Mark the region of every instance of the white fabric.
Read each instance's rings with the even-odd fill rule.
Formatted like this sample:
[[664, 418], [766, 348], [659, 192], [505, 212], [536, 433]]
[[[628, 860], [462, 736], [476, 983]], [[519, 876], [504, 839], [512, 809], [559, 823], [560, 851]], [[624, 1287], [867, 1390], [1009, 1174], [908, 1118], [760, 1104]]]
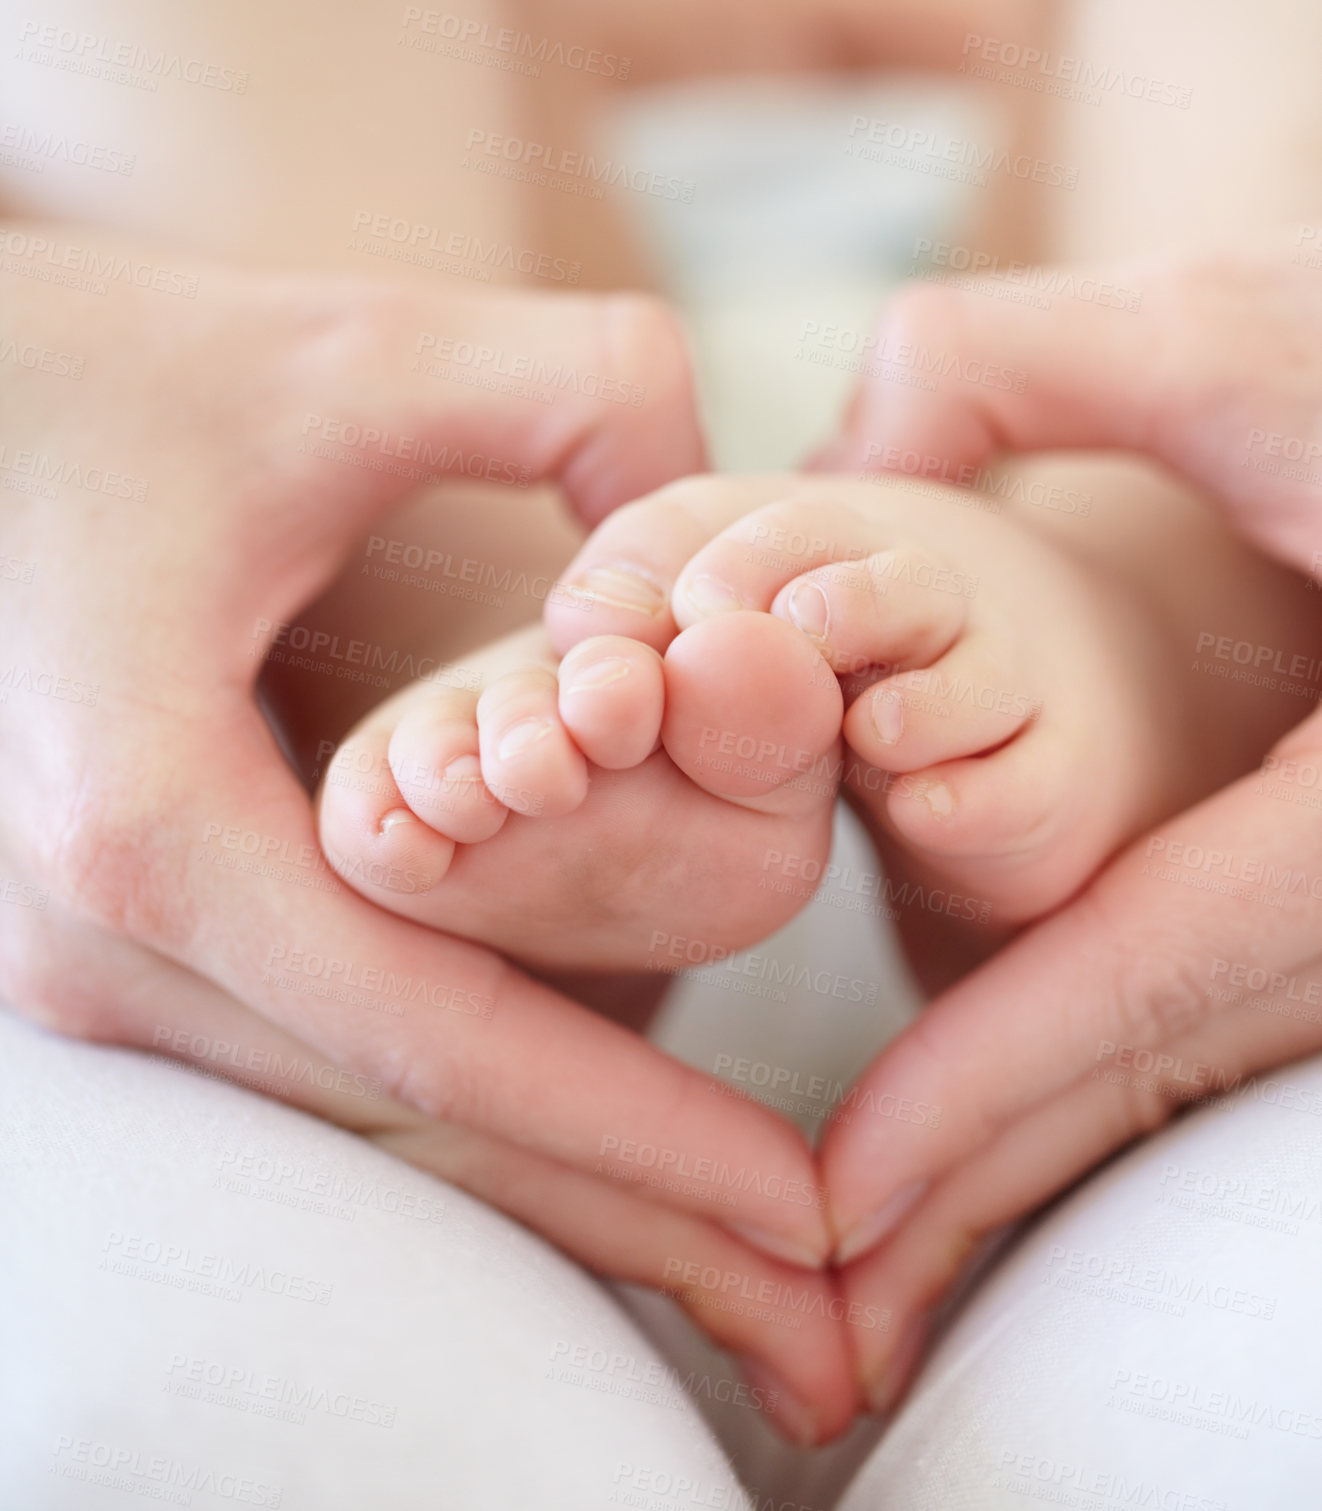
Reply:
[[[669, 1356], [627, 1320], [605, 1290], [516, 1225], [354, 1137], [249, 1093], [128, 1052], [61, 1041], [0, 1014], [0, 1506], [28, 1511], [99, 1511], [141, 1499], [323, 1511], [612, 1507], [828, 1509], [873, 1429], [863, 1425], [843, 1448], [809, 1457], [777, 1451], [755, 1413], [728, 1408], [721, 1429], [733, 1468], [675, 1382], [730, 1379], [730, 1367], [650, 1299], [640, 1308], [672, 1343]], [[1314, 1362], [1322, 1321], [1322, 1059], [1283, 1071], [1227, 1104], [1195, 1115], [1097, 1175], [1022, 1241], [974, 1296], [923, 1376], [914, 1398], [843, 1500], [839, 1511], [998, 1511], [1043, 1503], [1163, 1511], [1295, 1511], [1322, 1477], [1322, 1383]]]
[[7, 1511], [80, 1511], [132, 1504], [125, 1494], [173, 1504], [259, 1506], [318, 1511], [578, 1511], [614, 1503], [681, 1506], [673, 1487], [679, 1480], [732, 1505], [736, 1481], [684, 1393], [671, 1387], [608, 1395], [590, 1387], [612, 1376], [571, 1366], [579, 1348], [627, 1358], [637, 1379], [660, 1377], [666, 1364], [599, 1284], [515, 1224], [359, 1139], [266, 1099], [136, 1054], [60, 1041], [0, 1012], [0, 1505]]
[[1034, 1228], [977, 1293], [924, 1373], [919, 1389], [843, 1502], [839, 1511], [1005, 1511], [1036, 1505], [1173, 1511], [1289, 1511], [1317, 1504], [1322, 1478], [1322, 1374], [1316, 1365], [1322, 1330], [1322, 1058], [1280, 1070], [1165, 1131], [1094, 1177]]

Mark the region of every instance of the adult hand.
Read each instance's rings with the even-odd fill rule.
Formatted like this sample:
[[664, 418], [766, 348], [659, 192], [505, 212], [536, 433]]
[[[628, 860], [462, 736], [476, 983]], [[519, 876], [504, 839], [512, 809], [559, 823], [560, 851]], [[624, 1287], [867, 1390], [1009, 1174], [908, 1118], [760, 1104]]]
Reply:
[[[438, 1125], [431, 1165], [559, 1238], [572, 1228], [580, 1258], [637, 1279], [688, 1287], [689, 1263], [719, 1253], [723, 1268], [829, 1295], [822, 1277], [765, 1257], [767, 1251], [811, 1263], [830, 1247], [807, 1148], [787, 1123], [750, 1103], [713, 1093], [714, 1083], [477, 948], [382, 913], [343, 886], [320, 861], [309, 797], [292, 775], [256, 705], [253, 685], [277, 630], [330, 583], [372, 523], [422, 482], [479, 458], [561, 483], [586, 521], [702, 462], [683, 350], [666, 315], [639, 299], [429, 293], [364, 279], [263, 277], [210, 268], [176, 270], [167, 253], [57, 227], [12, 226], [0, 233], [7, 296], [0, 350], [5, 507], [0, 545], [0, 767], [12, 798], [0, 820], [0, 863], [9, 918], [0, 936], [0, 995], [63, 1032], [199, 1058], [197, 1047], [294, 1041]], [[835, 1431], [854, 1409], [843, 1335], [825, 1310], [807, 1333], [732, 1321], [694, 1280], [689, 1302], [723, 1339], [756, 1355], [817, 1403], [812, 1433]], [[502, 351], [513, 365], [593, 376], [538, 397], [467, 383], [466, 344]], [[733, 1238], [724, 1223], [751, 1228], [761, 1253]], [[297, 1077], [283, 1093], [308, 1101]]]
[[[921, 1354], [929, 1315], [982, 1236], [1037, 1207], [1127, 1141], [1159, 1125], [1192, 1099], [1228, 1089], [1258, 1072], [1322, 1048], [1322, 713], [1311, 714], [1254, 773], [1130, 847], [1071, 905], [1033, 929], [938, 1000], [863, 1073], [852, 1105], [864, 1108], [902, 1097], [942, 1109], [938, 1127], [856, 1114], [830, 1128], [822, 1154], [850, 1297], [891, 1311], [896, 1324], [887, 1334], [856, 1335], [861, 1374], [876, 1409], [892, 1405]], [[1156, 262], [1102, 272], [1090, 286], [1141, 292], [1137, 311], [1072, 300], [1039, 311], [1004, 302], [1005, 285], [989, 279], [961, 290], [919, 285], [900, 294], [884, 324], [879, 348], [937, 351], [953, 373], [928, 391], [869, 383], [860, 391], [843, 436], [820, 460], [834, 468], [904, 469], [961, 481], [1005, 451], [1117, 447], [1157, 457], [1222, 501], [1246, 539], [1316, 577], [1322, 554], [1322, 274], [1308, 263], [1306, 234], [1292, 246], [1212, 260]], [[1271, 674], [1322, 688], [1322, 666], [1276, 646]], [[966, 381], [981, 363], [1028, 374], [1021, 394]], [[1289, 1107], [1288, 1075], [1271, 1094]]]

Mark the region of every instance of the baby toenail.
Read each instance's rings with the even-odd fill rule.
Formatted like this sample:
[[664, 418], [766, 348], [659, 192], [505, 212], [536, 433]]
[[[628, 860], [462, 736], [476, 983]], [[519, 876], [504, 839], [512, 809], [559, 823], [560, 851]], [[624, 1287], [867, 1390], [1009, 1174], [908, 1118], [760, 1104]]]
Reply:
[[743, 607], [742, 600], [729, 584], [714, 576], [703, 574], [687, 580], [683, 588], [684, 595], [689, 603], [699, 614], [709, 615], [738, 610]]
[[895, 745], [899, 740], [904, 730], [904, 705], [901, 695], [890, 689], [879, 689], [873, 694], [871, 706], [872, 721], [878, 740], [885, 745]]
[[933, 816], [939, 819], [947, 817], [955, 810], [955, 799], [952, 790], [944, 783], [939, 782], [924, 789], [923, 795]]
[[466, 754], [455, 758], [444, 768], [442, 779], [445, 784], [455, 784], [472, 782], [481, 780], [481, 768], [479, 756], [473, 754]]
[[829, 603], [825, 593], [819, 584], [811, 581], [800, 581], [791, 588], [787, 602], [787, 607], [790, 619], [800, 631], [814, 640], [822, 641], [826, 639], [829, 623]]
[[629, 676], [630, 664], [622, 658], [609, 658], [590, 665], [573, 675], [567, 683], [563, 684], [564, 690], [570, 693], [596, 690], [619, 681]]
[[542, 718], [528, 718], [511, 725], [500, 739], [497, 749], [498, 758], [507, 759], [518, 755], [551, 733], [552, 726], [550, 721]]
[[592, 603], [598, 603], [655, 616], [661, 613], [667, 602], [667, 594], [662, 587], [635, 569], [623, 566], [603, 566], [594, 568], [566, 586], [571, 597], [584, 597]]
[[389, 812], [381, 818], [379, 825], [379, 834], [385, 836], [400, 825], [418, 822], [412, 812], [404, 809], [397, 809]]

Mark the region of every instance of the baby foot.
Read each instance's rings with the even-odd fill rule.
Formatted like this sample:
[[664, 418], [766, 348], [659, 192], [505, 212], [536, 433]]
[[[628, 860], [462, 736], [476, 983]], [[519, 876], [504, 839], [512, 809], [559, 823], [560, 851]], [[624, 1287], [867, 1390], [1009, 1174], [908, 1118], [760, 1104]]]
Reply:
[[320, 836], [330, 864], [346, 882], [377, 904], [417, 921], [481, 942], [538, 968], [600, 971], [670, 970], [717, 960], [779, 928], [802, 904], [791, 890], [768, 883], [768, 857], [789, 851], [824, 860], [828, 852], [842, 710], [839, 684], [814, 647], [790, 626], [764, 614], [733, 614], [695, 625], [659, 651], [631, 638], [607, 635], [584, 638], [558, 665], [540, 626], [496, 643], [445, 678], [462, 686], [416, 683], [377, 708], [355, 729], [333, 757], [319, 797]]
[[[666, 636], [754, 609], [794, 626], [838, 674], [847, 702], [843, 786], [888, 856], [902, 855], [901, 875], [888, 865], [886, 898], [928, 910], [939, 894], [942, 928], [952, 919], [989, 928], [1016, 926], [1055, 907], [1077, 890], [1119, 845], [1177, 806], [1197, 776], [1196, 740], [1180, 689], [1186, 673], [1156, 623], [1116, 584], [1020, 526], [972, 508], [966, 495], [893, 483], [801, 478], [741, 480], [735, 490], [742, 514], [729, 524], [732, 485], [722, 479], [690, 480], [619, 512], [601, 526], [566, 575], [571, 589], [548, 608], [548, 624], [559, 647], [567, 650], [590, 625], [662, 645]], [[646, 614], [606, 588], [641, 562], [670, 592], [666, 608]], [[795, 861], [793, 875], [813, 880], [819, 874]], [[706, 517], [710, 539], [693, 551]]]

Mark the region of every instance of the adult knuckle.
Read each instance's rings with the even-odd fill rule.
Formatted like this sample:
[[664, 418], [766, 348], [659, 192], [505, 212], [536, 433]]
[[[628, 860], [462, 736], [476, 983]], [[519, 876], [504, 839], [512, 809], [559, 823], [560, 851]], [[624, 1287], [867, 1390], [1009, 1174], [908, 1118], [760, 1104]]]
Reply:
[[421, 1056], [413, 1052], [390, 1057], [381, 1067], [380, 1078], [384, 1092], [390, 1098], [439, 1122], [467, 1125], [479, 1122], [483, 1101], [479, 1080], [468, 1072], [463, 1061], [451, 1056], [442, 1061], [433, 1056]]
[[108, 989], [72, 965], [69, 942], [58, 928], [48, 925], [36, 925], [9, 932], [0, 962], [0, 993], [18, 1012], [62, 1036], [99, 1042], [118, 1039], [119, 1011]]
[[152, 800], [107, 786], [85, 796], [65, 830], [54, 861], [55, 890], [74, 913], [114, 933], [173, 952], [188, 942], [194, 931], [187, 872], [187, 844], [182, 816], [171, 812], [167, 798], [155, 794]]
[[1116, 1094], [1113, 1110], [1113, 1142], [1117, 1146], [1154, 1132], [1171, 1120], [1180, 1099], [1164, 1089], [1160, 1082], [1151, 1082], [1144, 1077], [1128, 1076], [1115, 1088]]
[[1130, 940], [1120, 953], [1115, 980], [1115, 1002], [1119, 1025], [1127, 1043], [1142, 1046], [1167, 1042], [1197, 1027], [1209, 1014], [1208, 969], [1196, 941], [1168, 930], [1140, 940]]

